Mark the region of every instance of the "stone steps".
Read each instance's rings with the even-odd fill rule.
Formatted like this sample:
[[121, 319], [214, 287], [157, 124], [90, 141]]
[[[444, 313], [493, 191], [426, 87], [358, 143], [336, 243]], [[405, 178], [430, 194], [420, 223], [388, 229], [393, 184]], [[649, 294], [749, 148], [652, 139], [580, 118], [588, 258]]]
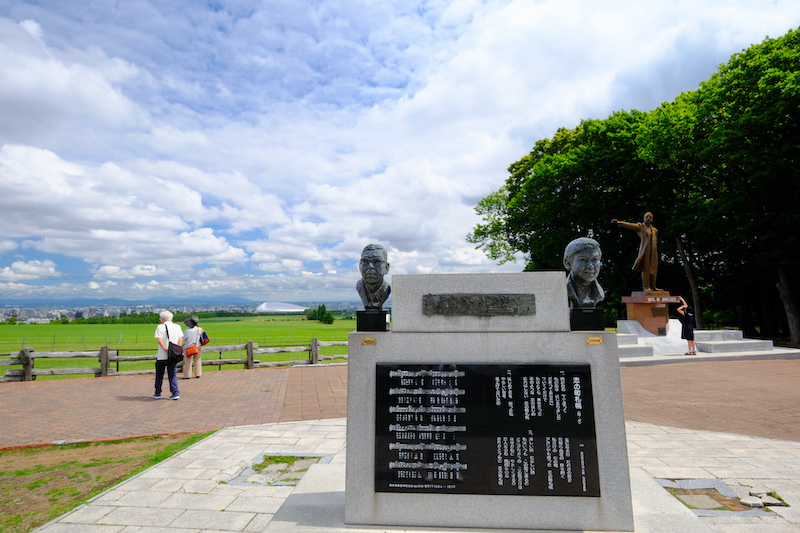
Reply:
[[618, 347], [619, 358], [632, 357], [646, 357], [654, 355], [654, 350], [652, 345], [626, 344], [620, 344]]
[[774, 346], [772, 341], [768, 340], [748, 339], [736, 340], [699, 341], [696, 336], [696, 344], [699, 352], [716, 353], [746, 352], [753, 351], [765, 351], [772, 350]]
[[743, 340], [743, 332], [740, 330], [724, 330], [694, 330], [695, 342], [735, 341], [738, 340]]
[[[646, 331], [637, 323], [630, 321], [618, 321], [618, 330], [617, 339], [620, 358], [645, 357], [656, 355], [682, 355], [687, 348], [684, 340], [679, 339], [680, 327], [678, 320], [670, 320], [669, 337], [657, 337]], [[744, 338], [742, 330], [723, 329], [725, 330], [694, 330], [695, 337], [698, 353], [721, 354], [732, 354], [746, 352], [769, 352], [775, 348], [771, 340], [750, 339]]]
[[638, 336], [634, 334], [618, 333], [617, 338], [618, 346], [627, 345], [636, 345], [638, 342]]

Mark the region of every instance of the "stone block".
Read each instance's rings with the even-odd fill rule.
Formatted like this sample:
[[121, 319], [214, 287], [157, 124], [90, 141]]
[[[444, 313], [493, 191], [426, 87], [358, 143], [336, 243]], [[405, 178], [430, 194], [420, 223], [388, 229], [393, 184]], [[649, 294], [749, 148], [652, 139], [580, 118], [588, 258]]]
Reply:
[[[411, 526], [629, 531], [634, 530], [616, 338], [614, 332], [474, 333], [400, 333], [394, 332], [371, 334], [354, 332], [349, 335], [347, 458], [346, 481], [346, 523]], [[429, 364], [487, 364], [492, 362], [510, 364], [586, 364], [590, 365], [594, 404], [601, 497], [545, 497], [375, 492], [376, 365], [385, 362]]]
[[[560, 271], [544, 272], [488, 274], [395, 275], [392, 279], [392, 331], [397, 332], [492, 332], [547, 331], [570, 331], [570, 325], [565, 273]], [[461, 314], [448, 315], [438, 314], [426, 315], [423, 308], [423, 298], [427, 295], [531, 295], [535, 298], [535, 314], [513, 314], [514, 310], [498, 310], [488, 316]]]

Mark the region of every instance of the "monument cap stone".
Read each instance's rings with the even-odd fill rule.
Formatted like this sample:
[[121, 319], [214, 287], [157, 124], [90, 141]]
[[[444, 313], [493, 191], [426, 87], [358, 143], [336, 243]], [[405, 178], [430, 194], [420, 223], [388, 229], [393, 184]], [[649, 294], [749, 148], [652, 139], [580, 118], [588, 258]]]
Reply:
[[393, 280], [392, 331], [397, 332], [497, 332], [570, 331], [570, 325], [565, 273], [560, 271], [545, 271], [532, 273], [464, 274], [394, 275]]

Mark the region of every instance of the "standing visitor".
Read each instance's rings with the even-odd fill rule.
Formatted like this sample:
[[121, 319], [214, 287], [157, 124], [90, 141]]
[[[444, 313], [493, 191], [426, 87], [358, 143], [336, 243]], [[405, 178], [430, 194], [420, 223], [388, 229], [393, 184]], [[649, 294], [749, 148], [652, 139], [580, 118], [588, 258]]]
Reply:
[[164, 370], [167, 370], [171, 395], [169, 399], [174, 400], [179, 399], [179, 394], [176, 371], [177, 362], [170, 364], [168, 354], [168, 347], [170, 343], [181, 345], [183, 341], [183, 335], [180, 327], [172, 322], [173, 317], [173, 313], [165, 310], [160, 313], [161, 323], [156, 328], [154, 337], [158, 340], [158, 349], [156, 363], [155, 392], [153, 399], [160, 399], [162, 389]]
[[200, 378], [202, 374], [201, 337], [203, 329], [198, 326], [200, 319], [196, 316], [192, 316], [183, 320], [187, 327], [183, 333], [183, 344], [185, 356], [183, 366], [183, 379], [190, 379], [192, 372], [192, 366], [194, 363], [195, 375], [196, 378]]
[[679, 297], [682, 304], [677, 310], [682, 327], [681, 338], [687, 340], [688, 344], [688, 352], [684, 355], [696, 355], [696, 346], [694, 338], [694, 311], [680, 295]]

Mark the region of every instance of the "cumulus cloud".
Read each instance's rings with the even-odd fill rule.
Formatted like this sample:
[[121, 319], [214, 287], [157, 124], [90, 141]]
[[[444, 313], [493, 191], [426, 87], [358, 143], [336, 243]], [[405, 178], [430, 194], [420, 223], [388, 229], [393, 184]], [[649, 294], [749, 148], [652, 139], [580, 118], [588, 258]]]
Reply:
[[[215, 9], [199, 6], [188, 11], [174, 1], [87, 5], [79, 16], [63, 2], [44, 7], [13, 0], [0, 7], [0, 207], [0, 254], [13, 250], [30, 272], [35, 261], [52, 261], [52, 272], [39, 265], [37, 285], [5, 285], [16, 294], [123, 294], [127, 297], [193, 292], [246, 295], [256, 300], [355, 299], [356, 262], [365, 243], [378, 242], [388, 247], [393, 273], [519, 270], [520, 264], [495, 265], [464, 239], [478, 221], [472, 206], [503, 183], [508, 165], [527, 153], [535, 141], [586, 118], [604, 118], [617, 109], [650, 109], [700, 84], [734, 53], [770, 35], [777, 37], [800, 22], [800, 4], [784, 0], [771, 3], [737, 0], [725, 3], [555, 0], [482, 2], [470, 0], [383, 3], [243, 0]], [[4, 281], [16, 284], [25, 269], [4, 262]], [[92, 280], [88, 286], [65, 281], [69, 275]]]
[[15, 261], [10, 266], [0, 269], [0, 280], [7, 281], [11, 281], [34, 280], [60, 277], [61, 273], [57, 271], [56, 264], [51, 260], [46, 260], [42, 261], [34, 260], [32, 261]]
[[[0, 133], [2, 142], [32, 142], [53, 129], [78, 126], [105, 129], [130, 125], [143, 117], [143, 113], [102, 73], [85, 65], [65, 62], [43, 46], [41, 25], [30, 19], [17, 24], [7, 19], [0, 19], [0, 54], [3, 58], [0, 68], [0, 123], [5, 124]], [[113, 77], [122, 80], [136, 74], [136, 69], [122, 62], [112, 61], [117, 72]]]
[[18, 246], [18, 244], [12, 241], [8, 240], [0, 240], [0, 254], [16, 249]]

